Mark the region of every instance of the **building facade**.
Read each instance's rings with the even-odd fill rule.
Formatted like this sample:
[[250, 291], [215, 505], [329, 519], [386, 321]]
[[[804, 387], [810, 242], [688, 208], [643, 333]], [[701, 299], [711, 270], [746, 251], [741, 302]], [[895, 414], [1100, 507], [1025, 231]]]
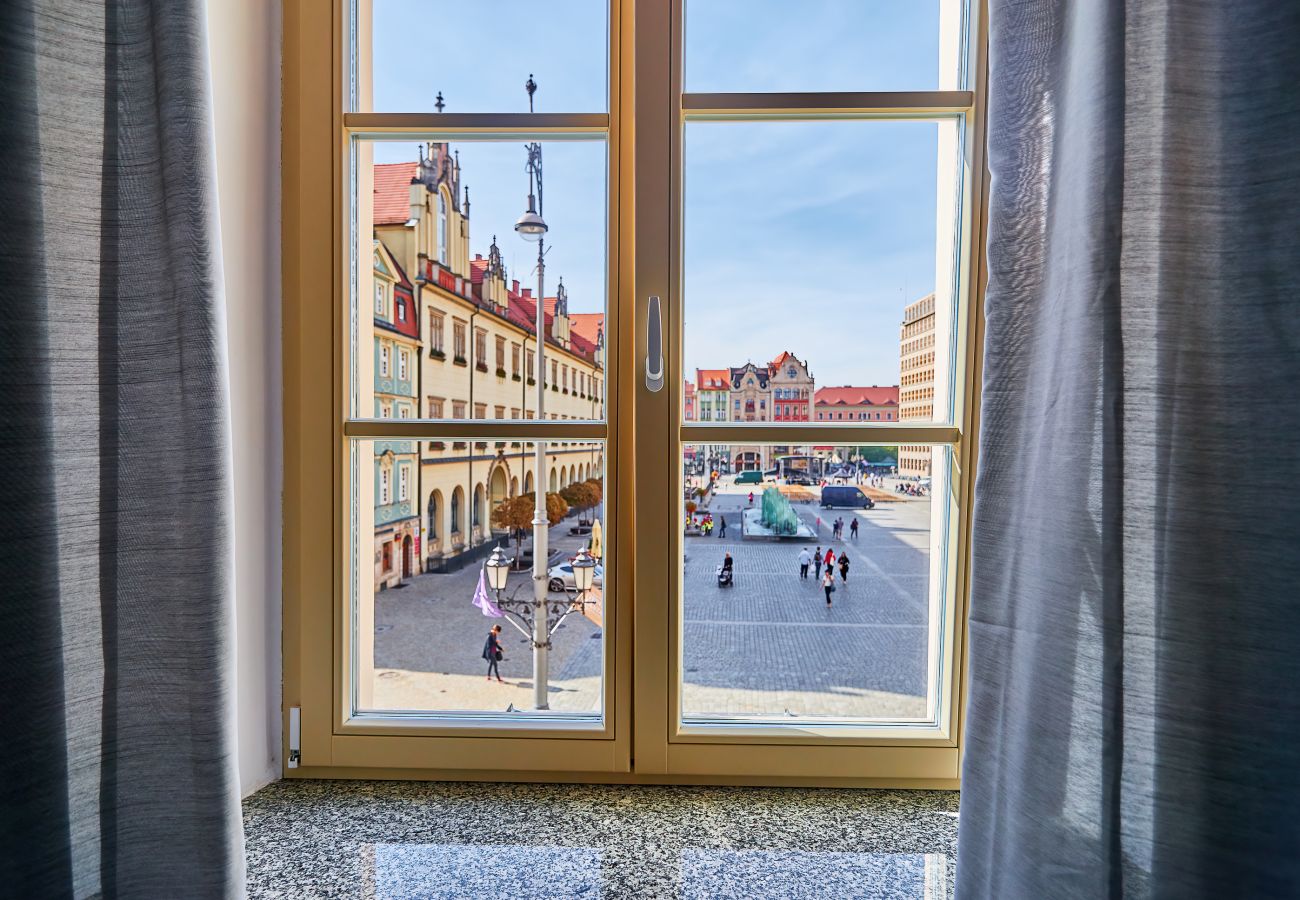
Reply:
[[[543, 298], [544, 361], [539, 364], [535, 319], [539, 298], [508, 275], [494, 236], [485, 254], [471, 252], [469, 189], [460, 183], [460, 164], [447, 143], [422, 144], [416, 162], [374, 165], [373, 220], [375, 240], [401, 271], [409, 274], [413, 290], [415, 373], [410, 395], [423, 417], [441, 419], [537, 419], [536, 384], [540, 378], [546, 390], [545, 419], [599, 419], [605, 416], [605, 386], [603, 316], [584, 314], [583, 325], [596, 331], [592, 338], [572, 326], [567, 290], [558, 278], [554, 296]], [[492, 525], [492, 512], [504, 499], [532, 491], [539, 480], [548, 492], [604, 473], [604, 447], [596, 443], [553, 443], [548, 446], [547, 471], [537, 476], [531, 447], [515, 442], [420, 441], [413, 449], [420, 461], [414, 491], [416, 567], [427, 571], [453, 569], [484, 553], [507, 534]]]
[[818, 388], [815, 393], [815, 418], [817, 422], [895, 422], [899, 420], [899, 386], [873, 386], [868, 387], [850, 386]]
[[[373, 243], [373, 417], [387, 419], [418, 418], [417, 370], [420, 353], [413, 286], [400, 265], [379, 241]], [[418, 493], [419, 452], [415, 441], [375, 441], [374, 446], [374, 484], [375, 588], [391, 587], [418, 571], [419, 523], [416, 505]]]
[[[899, 421], [932, 422], [934, 418], [935, 388], [935, 339], [936, 333], [935, 294], [930, 294], [906, 306], [900, 333]], [[904, 476], [927, 477], [931, 475], [932, 448], [925, 445], [902, 445], [899, 449], [899, 473]]]

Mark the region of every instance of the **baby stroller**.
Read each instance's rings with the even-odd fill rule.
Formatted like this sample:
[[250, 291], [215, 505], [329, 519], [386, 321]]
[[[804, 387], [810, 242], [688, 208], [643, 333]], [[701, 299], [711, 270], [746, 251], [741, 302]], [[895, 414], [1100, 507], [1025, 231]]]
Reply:
[[719, 587], [728, 587], [733, 586], [733, 575], [734, 569], [730, 566], [719, 565], [717, 568], [717, 583]]

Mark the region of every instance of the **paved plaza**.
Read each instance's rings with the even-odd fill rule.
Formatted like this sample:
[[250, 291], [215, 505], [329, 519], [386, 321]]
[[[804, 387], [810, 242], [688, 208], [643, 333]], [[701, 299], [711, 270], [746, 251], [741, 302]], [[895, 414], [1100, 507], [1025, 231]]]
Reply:
[[[735, 487], [727, 478], [707, 506], [717, 520], [727, 517], [727, 537], [687, 537], [683, 600], [683, 712], [687, 717], [758, 716], [781, 719], [817, 716], [913, 718], [926, 716], [930, 500], [926, 498], [878, 502], [873, 510], [821, 510], [813, 503], [794, 503], [795, 512], [821, 535], [821, 547], [846, 551], [851, 561], [848, 584], [839, 581], [831, 609], [818, 582], [798, 577], [798, 554], [805, 542], [743, 540], [738, 526], [752, 486]], [[479, 710], [531, 709], [533, 663], [526, 638], [504, 622], [502, 674], [507, 684], [486, 681], [481, 653], [488, 628], [494, 623], [470, 603], [478, 579], [479, 563], [457, 573], [422, 575], [375, 598], [375, 706], [380, 709]], [[551, 656], [551, 709], [561, 712], [596, 712], [600, 701], [602, 631], [594, 621], [574, 613], [555, 634]], [[586, 540], [566, 534], [571, 519], [552, 529], [552, 551], [567, 558]], [[718, 587], [715, 572], [726, 551], [734, 556], [735, 586]], [[832, 519], [845, 519], [845, 540], [829, 541]], [[520, 597], [530, 590], [528, 571], [511, 575], [511, 587], [522, 585]], [[850, 539], [848, 525], [857, 516], [860, 537]]]

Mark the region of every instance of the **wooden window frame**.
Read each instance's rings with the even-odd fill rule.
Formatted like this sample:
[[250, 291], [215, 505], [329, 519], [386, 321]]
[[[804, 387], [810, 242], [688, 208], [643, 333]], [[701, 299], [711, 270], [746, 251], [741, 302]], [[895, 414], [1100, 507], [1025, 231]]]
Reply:
[[[364, 17], [354, 18], [350, 0], [285, 0], [284, 27], [282, 222], [284, 321], [284, 700], [287, 743], [289, 708], [301, 708], [301, 762], [284, 773], [291, 777], [355, 777], [957, 787], [962, 737], [961, 704], [952, 706], [949, 734], [941, 741], [877, 738], [838, 743], [821, 734], [772, 736], [757, 766], [735, 762], [756, 737], [672, 735], [670, 654], [672, 619], [652, 598], [673, 596], [671, 573], [635, 564], [664, 550], [676, 554], [681, 544], [670, 503], [636, 503], [642, 492], [664, 485], [663, 442], [768, 442], [779, 435], [772, 428], [679, 422], [681, 378], [656, 395], [646, 394], [634, 372], [646, 338], [634, 325], [645, 320], [649, 295], [676, 297], [680, 262], [669, 236], [680, 233], [680, 206], [670, 200], [636, 205], [631, 197], [680, 197], [681, 149], [658, 143], [657, 127], [635, 129], [626, 108], [653, 117], [662, 109], [678, 125], [688, 116], [821, 118], [959, 113], [966, 119], [968, 184], [956, 366], [964, 374], [951, 425], [803, 425], [835, 442], [945, 444], [953, 448], [955, 605], [953, 697], [964, 696], [970, 522], [979, 420], [985, 200], [984, 136], [986, 0], [971, 0], [977, 26], [971, 37], [971, 87], [956, 106], [950, 93], [798, 95], [682, 94], [679, 44], [681, 1], [612, 0], [610, 7], [610, 110], [607, 114], [455, 115], [347, 113], [349, 96], [368, 89], [368, 74], [346, 62], [348, 41], [369, 45]], [[554, 438], [604, 440], [611, 499], [614, 615], [609, 629], [606, 719], [596, 736], [541, 726], [503, 737], [499, 730], [391, 725], [356, 729], [343, 713], [345, 639], [346, 484], [349, 442], [356, 437], [433, 439], [427, 426], [414, 421], [352, 426], [346, 422], [343, 380], [348, 354], [344, 328], [351, 278], [349, 151], [353, 135], [528, 136], [566, 133], [602, 134], [609, 149], [611, 243], [606, 373], [617, 372], [603, 424], [550, 421], [439, 423], [437, 438], [460, 441]], [[679, 320], [664, 329], [677, 374], [681, 374]], [[667, 59], [636, 51], [640, 47], [673, 46]], [[469, 519], [475, 498], [461, 496], [459, 516]], [[452, 320], [462, 330], [464, 356], [472, 352], [466, 323]], [[808, 754], [816, 755], [820, 774], [809, 774]], [[668, 155], [670, 164], [631, 166]], [[633, 672], [634, 630], [639, 661]]]

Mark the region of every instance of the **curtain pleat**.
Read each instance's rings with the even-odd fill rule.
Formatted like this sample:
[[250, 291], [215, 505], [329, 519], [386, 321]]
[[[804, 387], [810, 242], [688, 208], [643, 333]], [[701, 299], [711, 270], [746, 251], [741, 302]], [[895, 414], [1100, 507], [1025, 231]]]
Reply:
[[1300, 896], [1300, 473], [1300, 54], [1300, 5], [1274, 1], [995, 0], [990, 4], [989, 221], [985, 370], [973, 541], [970, 667], [958, 867], [959, 898], [1177, 897]]
[[235, 762], [230, 458], [222, 297], [204, 12], [201, 0], [17, 0], [0, 5], [0, 193], [0, 339], [4, 352], [0, 396], [0, 493], [4, 627], [0, 632], [4, 750], [0, 755], [0, 897], [221, 897], [242, 895], [243, 859]]

